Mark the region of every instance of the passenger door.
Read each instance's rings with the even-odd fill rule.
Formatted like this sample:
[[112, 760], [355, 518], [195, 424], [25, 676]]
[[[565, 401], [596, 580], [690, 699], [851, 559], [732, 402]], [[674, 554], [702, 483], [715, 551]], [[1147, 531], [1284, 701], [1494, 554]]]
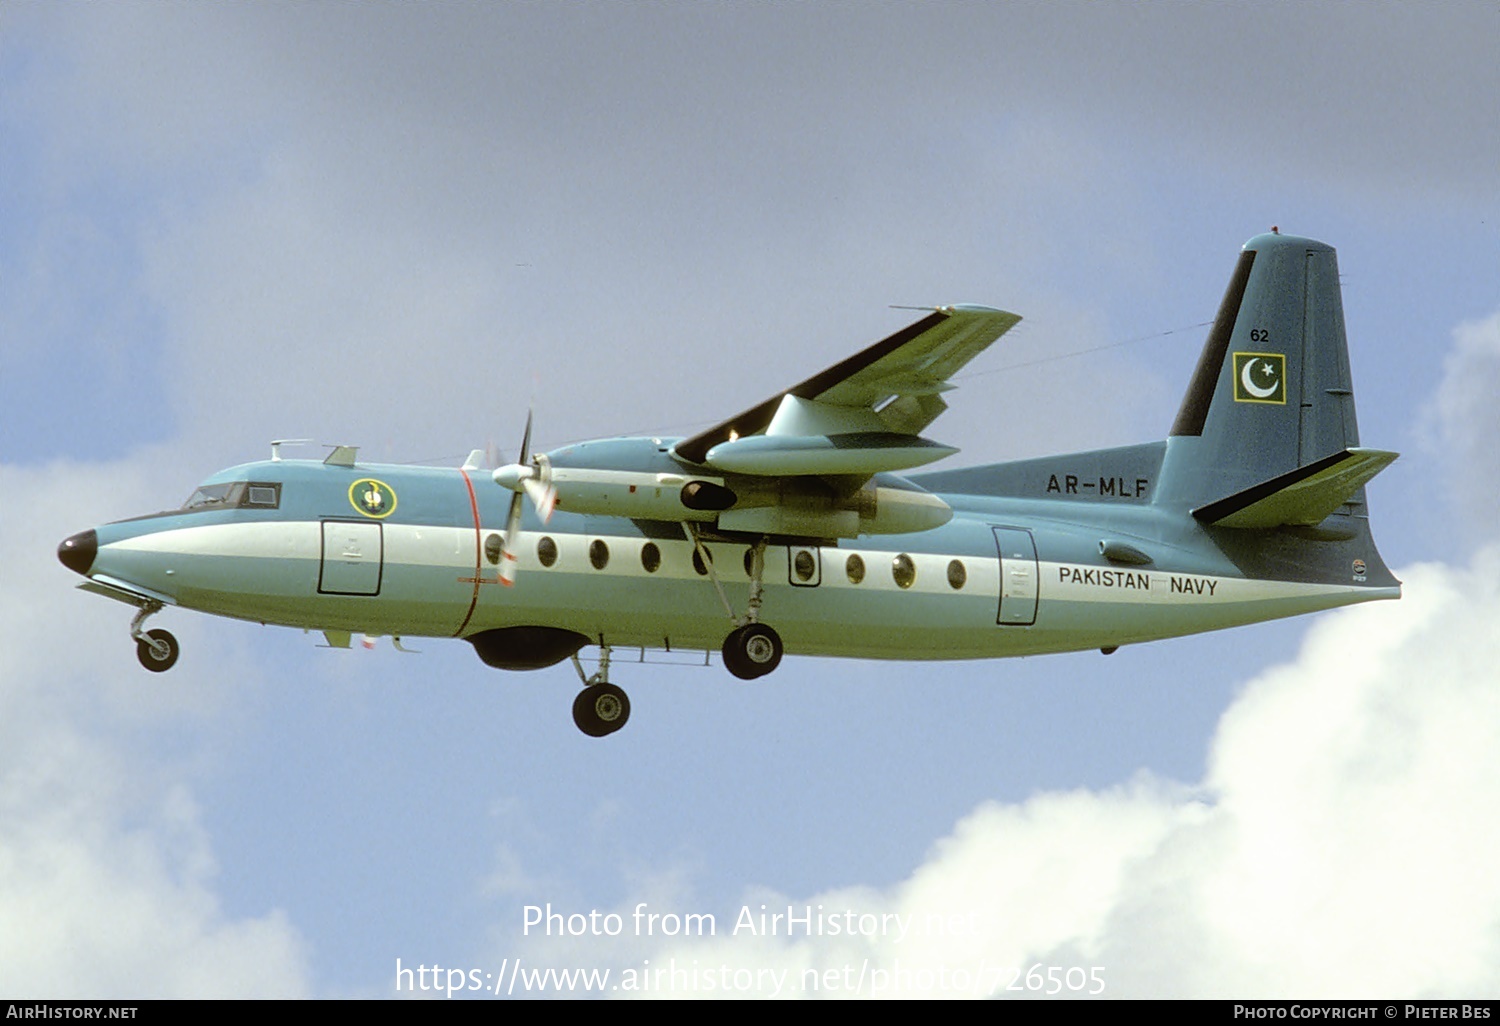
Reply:
[[321, 594], [372, 596], [379, 595], [383, 569], [383, 524], [372, 521], [326, 520], [322, 524], [321, 563], [318, 590]]
[[999, 557], [1000, 591], [997, 624], [1017, 626], [1034, 625], [1037, 615], [1039, 570], [1036, 548], [1030, 531], [1022, 528], [992, 527]]

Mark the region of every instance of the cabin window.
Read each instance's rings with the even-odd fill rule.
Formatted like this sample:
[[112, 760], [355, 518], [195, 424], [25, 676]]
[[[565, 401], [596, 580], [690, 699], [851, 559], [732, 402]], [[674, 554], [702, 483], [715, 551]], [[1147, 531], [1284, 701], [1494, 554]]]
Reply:
[[909, 588], [916, 580], [916, 569], [913, 559], [903, 552], [895, 557], [892, 564], [892, 572], [895, 583], [902, 589]]
[[949, 562], [947, 569], [947, 579], [949, 584], [955, 591], [963, 588], [967, 579], [966, 568], [960, 560], [955, 559]]
[[603, 540], [596, 539], [589, 545], [589, 559], [592, 566], [597, 570], [602, 570], [607, 566], [609, 559], [609, 552], [607, 544]]
[[501, 557], [503, 546], [501, 534], [492, 533], [485, 539], [484, 550], [486, 558], [491, 564], [498, 564]]
[[860, 584], [865, 576], [865, 565], [862, 557], [857, 554], [851, 554], [846, 561], [846, 572], [849, 582], [856, 585]]
[[702, 546], [701, 550], [695, 546], [692, 557], [693, 566], [695, 570], [699, 575], [704, 576], [708, 575], [708, 568], [704, 561], [704, 554], [706, 554], [710, 563], [713, 559], [711, 550], [706, 546]]
[[552, 537], [544, 536], [537, 542], [537, 554], [539, 562], [545, 567], [552, 567], [558, 558], [558, 548]]
[[804, 549], [798, 551], [794, 557], [793, 568], [797, 580], [804, 582], [810, 581], [813, 577], [816, 569], [816, 565], [812, 553]]
[[661, 553], [659, 548], [654, 542], [646, 542], [641, 551], [641, 563], [646, 572], [653, 573], [659, 569], [661, 562]]
[[754, 549], [746, 548], [744, 555], [743, 562], [745, 573], [747, 577], [754, 578], [753, 569]]

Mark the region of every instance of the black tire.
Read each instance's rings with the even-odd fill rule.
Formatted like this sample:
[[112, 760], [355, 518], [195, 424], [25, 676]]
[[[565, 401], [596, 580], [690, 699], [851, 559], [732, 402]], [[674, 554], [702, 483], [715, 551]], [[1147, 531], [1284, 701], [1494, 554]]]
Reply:
[[726, 637], [722, 650], [725, 667], [735, 676], [743, 680], [752, 680], [766, 675], [776, 669], [783, 655], [783, 645], [776, 631], [765, 624], [756, 623], [737, 628]]
[[169, 650], [164, 657], [159, 655], [154, 647], [143, 640], [137, 640], [137, 657], [142, 666], [151, 672], [164, 672], [174, 666], [180, 654], [180, 646], [176, 638], [167, 630], [155, 629], [146, 632], [146, 636], [156, 642], [166, 644]]
[[609, 682], [586, 686], [577, 696], [573, 704], [573, 716], [575, 723], [582, 732], [592, 737], [602, 737], [620, 730], [628, 720], [630, 713], [630, 703], [625, 691]]
[[755, 670], [745, 658], [739, 644], [739, 638], [745, 628], [741, 627], [733, 629], [723, 643], [721, 650], [724, 666], [732, 675], [742, 680], [753, 680], [757, 674]]

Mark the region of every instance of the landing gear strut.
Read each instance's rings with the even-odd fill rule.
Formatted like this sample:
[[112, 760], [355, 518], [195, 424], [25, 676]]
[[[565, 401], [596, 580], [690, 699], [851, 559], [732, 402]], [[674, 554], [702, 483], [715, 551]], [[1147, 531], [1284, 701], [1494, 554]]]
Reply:
[[620, 730], [628, 720], [630, 713], [630, 702], [624, 690], [608, 681], [610, 654], [610, 646], [602, 644], [598, 670], [592, 675], [586, 675], [576, 652], [572, 657], [573, 664], [585, 686], [575, 698], [572, 711], [575, 723], [582, 732], [592, 737], [602, 737]]
[[180, 646], [175, 636], [166, 630], [156, 629], [146, 632], [141, 629], [145, 619], [161, 610], [163, 606], [161, 602], [152, 600], [142, 604], [130, 627], [130, 634], [137, 642], [137, 657], [142, 666], [151, 672], [164, 672], [174, 665], [180, 655]]
[[749, 561], [750, 591], [745, 615], [736, 615], [717, 576], [714, 565], [692, 524], [683, 523], [734, 627], [725, 639], [721, 650], [725, 667], [740, 680], [752, 680], [766, 675], [776, 669], [783, 655], [783, 643], [774, 628], [759, 622], [763, 593], [764, 555], [769, 540], [763, 535], [751, 550]]

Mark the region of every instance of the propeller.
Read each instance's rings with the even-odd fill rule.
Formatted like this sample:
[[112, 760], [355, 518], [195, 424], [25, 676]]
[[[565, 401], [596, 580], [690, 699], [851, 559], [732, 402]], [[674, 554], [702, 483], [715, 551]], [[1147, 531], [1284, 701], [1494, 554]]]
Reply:
[[517, 566], [516, 547], [519, 537], [522, 510], [523, 496], [528, 497], [544, 522], [548, 521], [556, 504], [556, 491], [551, 483], [551, 464], [544, 455], [530, 456], [530, 441], [533, 419], [533, 412], [529, 410], [517, 463], [497, 468], [492, 475], [494, 481], [514, 493], [509, 508], [498, 576], [502, 585], [511, 586], [515, 583]]

